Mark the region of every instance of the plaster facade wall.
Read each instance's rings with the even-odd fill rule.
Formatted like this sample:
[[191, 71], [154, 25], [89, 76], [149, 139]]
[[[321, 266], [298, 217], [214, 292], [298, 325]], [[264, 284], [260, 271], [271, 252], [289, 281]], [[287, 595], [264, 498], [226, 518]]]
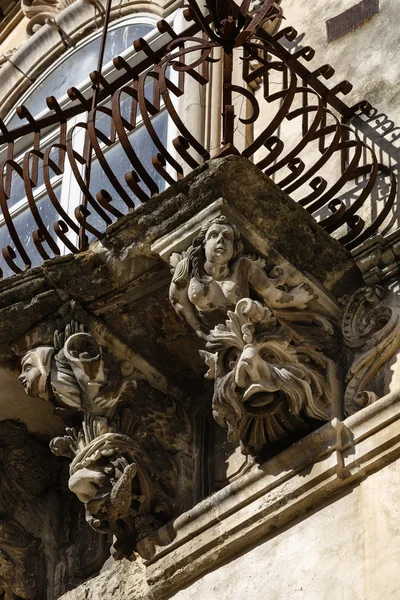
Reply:
[[394, 0], [380, 0], [378, 13], [357, 28], [328, 44], [326, 21], [342, 13], [358, 3], [354, 0], [337, 0], [322, 3], [317, 0], [308, 1], [306, 7], [295, 0], [283, 0], [282, 8], [287, 19], [289, 25], [295, 28], [301, 38], [301, 46], [310, 45], [315, 49], [316, 55], [310, 63], [311, 69], [325, 63], [331, 64], [336, 72], [331, 81], [335, 84], [344, 79], [349, 80], [354, 86], [352, 91], [344, 97], [349, 106], [365, 98], [373, 105], [386, 114], [398, 124], [400, 120], [400, 108], [398, 100], [398, 87], [400, 56], [400, 31], [393, 25], [398, 16], [398, 3]]
[[173, 600], [234, 600], [239, 597], [247, 597], [256, 600], [346, 600], [386, 600], [398, 598], [400, 583], [397, 566], [400, 559], [399, 514], [397, 483], [400, 472], [400, 463], [396, 462], [371, 476], [351, 491], [299, 519], [292, 525], [272, 536], [249, 551], [216, 570], [207, 574], [200, 580], [173, 596]]

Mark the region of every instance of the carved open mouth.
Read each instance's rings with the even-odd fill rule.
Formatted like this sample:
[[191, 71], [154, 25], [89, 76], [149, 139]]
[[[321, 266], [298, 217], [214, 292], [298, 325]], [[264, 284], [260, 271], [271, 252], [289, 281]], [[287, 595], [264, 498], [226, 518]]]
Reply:
[[[252, 383], [244, 392], [243, 397], [243, 401], [247, 401], [252, 397], [251, 404], [257, 406], [264, 406], [272, 402], [275, 398], [275, 394], [270, 391], [266, 386], [261, 383]], [[259, 396], [259, 398], [254, 398], [255, 395]]]

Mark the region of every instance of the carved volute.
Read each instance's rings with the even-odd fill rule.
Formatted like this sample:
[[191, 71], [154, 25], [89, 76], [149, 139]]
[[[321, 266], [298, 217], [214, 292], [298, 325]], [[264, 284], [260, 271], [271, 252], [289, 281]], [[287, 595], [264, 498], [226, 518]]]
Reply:
[[98, 532], [115, 535], [114, 558], [131, 557], [135, 550], [137, 541], [164, 523], [184, 507], [190, 485], [179, 472], [184, 461], [190, 456], [191, 426], [183, 408], [177, 400], [153, 389], [129, 360], [118, 361], [92, 333], [87, 332], [74, 317], [64, 327], [54, 332], [53, 343], [32, 348], [21, 358], [22, 371], [19, 378], [29, 395], [51, 402], [67, 424], [65, 435], [54, 438], [49, 446], [53, 453], [70, 459], [69, 488], [85, 506], [87, 522]]

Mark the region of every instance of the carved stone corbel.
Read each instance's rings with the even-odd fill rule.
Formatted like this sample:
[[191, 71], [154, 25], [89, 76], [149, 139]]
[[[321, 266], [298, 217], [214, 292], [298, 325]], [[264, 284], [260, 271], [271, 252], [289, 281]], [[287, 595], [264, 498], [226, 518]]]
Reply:
[[136, 547], [136, 542], [172, 517], [184, 504], [188, 485], [183, 474], [182, 464], [190, 455], [191, 432], [189, 419], [179, 401], [160, 393], [161, 399], [156, 396], [157, 391], [143, 381], [138, 388], [136, 378], [140, 379], [144, 376], [128, 361], [119, 361], [90, 333], [74, 318], [62, 329], [55, 331], [52, 344], [33, 347], [23, 356], [20, 379], [29, 395], [52, 402], [60, 415], [72, 426], [67, 427], [66, 435], [53, 439], [50, 445], [53, 454], [70, 458], [69, 488], [85, 506], [87, 522], [97, 531], [115, 535], [114, 558], [131, 557]]
[[368, 389], [369, 384], [378, 372], [400, 348], [400, 309], [395, 306], [390, 306], [387, 302], [385, 289], [380, 286], [361, 288], [347, 300], [343, 315], [342, 328], [344, 340], [347, 346], [355, 352], [355, 357], [347, 373], [344, 400], [345, 415], [350, 415], [374, 401], [378, 398], [376, 394]]
[[304, 341], [296, 341], [290, 329], [279, 322], [271, 310], [258, 302], [246, 297], [237, 303], [234, 311], [228, 311], [228, 318], [225, 323], [214, 328], [207, 337], [207, 348], [211, 351], [200, 351], [210, 369], [205, 377], [216, 380], [212, 404], [213, 415], [218, 424], [228, 429], [228, 441], [241, 441], [245, 452], [259, 454], [266, 445], [284, 440], [295, 432], [308, 430], [307, 418], [325, 421], [329, 419], [331, 396], [329, 361], [319, 350]]
[[[209, 368], [206, 377], [215, 380], [212, 408], [214, 418], [219, 425], [227, 428], [229, 441], [240, 441], [244, 453], [256, 455], [272, 444], [284, 442], [305, 432], [318, 421], [326, 421], [333, 417], [332, 406], [336, 388], [334, 381], [334, 364], [322, 346], [331, 347], [335, 332], [333, 315], [327, 310], [318, 312], [313, 304], [317, 299], [316, 288], [290, 266], [292, 275], [288, 276], [285, 261], [273, 251], [274, 261], [269, 257], [245, 253], [243, 240], [238, 226], [223, 213], [196, 223], [196, 233], [188, 247], [182, 248], [182, 237], [188, 238], [186, 224], [181, 236], [176, 232], [176, 240], [181, 252], [169, 252], [169, 260], [173, 275], [170, 287], [170, 300], [177, 314], [186, 321], [205, 342], [207, 351], [199, 351]], [[156, 249], [173, 248], [170, 238], [153, 245]]]

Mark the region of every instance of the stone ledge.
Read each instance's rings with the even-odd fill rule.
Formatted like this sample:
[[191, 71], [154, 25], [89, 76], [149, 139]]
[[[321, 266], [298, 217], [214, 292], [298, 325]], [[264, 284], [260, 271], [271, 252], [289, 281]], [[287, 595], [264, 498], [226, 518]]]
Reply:
[[151, 598], [165, 598], [204, 573], [237, 554], [307, 511], [320, 505], [328, 498], [359, 482], [370, 473], [383, 467], [400, 456], [400, 391], [387, 396], [342, 422], [336, 419], [309, 435], [267, 462], [202, 502], [160, 530], [151, 538], [146, 538], [141, 545], [141, 552], [147, 556], [147, 581], [151, 590]]

